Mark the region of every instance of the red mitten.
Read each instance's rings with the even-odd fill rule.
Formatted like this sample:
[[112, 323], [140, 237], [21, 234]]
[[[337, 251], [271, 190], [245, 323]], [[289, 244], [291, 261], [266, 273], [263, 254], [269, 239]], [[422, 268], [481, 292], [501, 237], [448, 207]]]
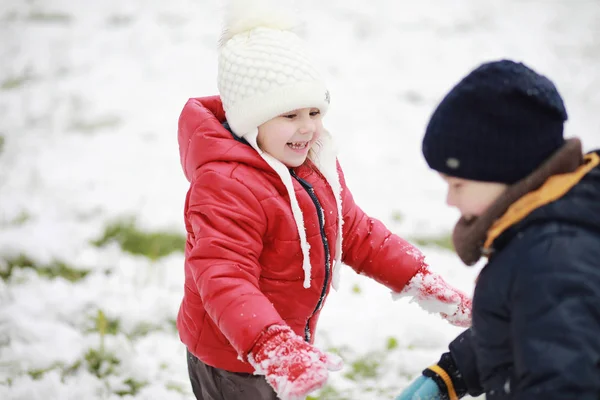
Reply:
[[305, 341], [286, 326], [273, 325], [267, 329], [254, 346], [248, 356], [248, 360], [255, 369], [255, 374], [264, 375], [267, 381], [273, 388], [281, 400], [303, 400], [311, 392], [324, 386], [328, 377], [328, 370], [339, 370], [343, 366], [340, 358], [334, 355], [324, 353]]
[[469, 327], [471, 324], [471, 314], [472, 302], [470, 298], [460, 291], [454, 288], [444, 281], [442, 277], [429, 271], [428, 267], [425, 266], [417, 272], [401, 292], [394, 294], [395, 299], [409, 296], [422, 307], [426, 311], [438, 313], [451, 324], [462, 327]]

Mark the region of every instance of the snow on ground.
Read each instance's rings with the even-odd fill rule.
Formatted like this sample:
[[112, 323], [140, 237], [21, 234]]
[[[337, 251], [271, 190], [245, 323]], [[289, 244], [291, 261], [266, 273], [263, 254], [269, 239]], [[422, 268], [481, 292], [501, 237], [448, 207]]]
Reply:
[[[114, 243], [99, 247], [91, 244], [102, 237], [108, 224], [134, 217], [140, 230], [183, 233], [182, 206], [187, 184], [180, 169], [176, 137], [177, 115], [188, 97], [216, 94], [216, 44], [219, 34], [221, 11], [217, 0], [126, 1], [6, 0], [0, 4], [0, 262], [3, 272], [11, 259], [16, 266], [10, 278], [0, 280], [0, 399], [191, 399], [184, 354], [173, 325], [181, 293], [183, 273], [181, 252], [153, 258], [126, 253]], [[443, 182], [427, 169], [420, 153], [420, 141], [428, 117], [439, 98], [460, 78], [482, 61], [507, 57], [522, 61], [553, 78], [564, 97], [570, 116], [566, 135], [583, 137], [586, 150], [600, 146], [600, 121], [596, 112], [600, 105], [600, 5], [597, 1], [471, 0], [406, 2], [339, 0], [301, 2], [307, 37], [329, 80], [333, 103], [325, 124], [339, 138], [346, 178], [360, 206], [410, 240], [446, 237], [458, 215], [445, 207]], [[346, 360], [345, 370], [332, 376], [330, 390], [321, 394], [322, 399], [390, 399], [426, 366], [435, 361], [459, 330], [405, 301], [393, 302], [387, 289], [345, 270], [340, 292], [331, 294], [322, 316], [318, 344], [339, 350]], [[434, 246], [422, 247], [430, 264], [453, 284], [471, 293], [478, 268], [464, 268], [450, 251]], [[68, 280], [17, 266], [30, 263], [49, 270], [90, 271], [81, 279]]]

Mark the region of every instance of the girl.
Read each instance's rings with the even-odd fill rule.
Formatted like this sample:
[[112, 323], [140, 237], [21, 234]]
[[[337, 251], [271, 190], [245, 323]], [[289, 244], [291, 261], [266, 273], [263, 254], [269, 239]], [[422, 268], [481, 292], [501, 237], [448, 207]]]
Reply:
[[317, 70], [310, 61], [302, 40], [290, 30], [289, 19], [274, 11], [274, 5], [254, 0], [230, 2], [225, 31], [219, 50], [218, 97], [190, 99], [181, 113], [178, 134], [182, 166], [190, 185], [185, 204], [185, 225], [188, 233], [185, 256], [185, 289], [177, 323], [181, 339], [187, 347], [190, 378], [196, 398], [205, 400], [238, 399], [304, 399], [308, 393], [325, 385], [329, 371], [341, 368], [340, 360], [313, 347], [314, 335], [321, 310], [332, 286], [338, 288], [341, 262], [385, 285], [400, 296], [412, 296], [430, 311], [439, 312], [454, 325], [468, 326], [470, 322], [470, 300], [429, 271], [422, 254], [408, 242], [393, 234], [380, 222], [367, 216], [354, 202], [336, 158], [332, 138], [321, 123], [330, 103], [329, 93]]

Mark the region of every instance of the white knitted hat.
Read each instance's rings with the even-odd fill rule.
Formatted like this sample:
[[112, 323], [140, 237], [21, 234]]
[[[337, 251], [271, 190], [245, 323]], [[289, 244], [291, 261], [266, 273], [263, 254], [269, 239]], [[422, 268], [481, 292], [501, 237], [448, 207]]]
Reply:
[[[312, 62], [305, 43], [292, 29], [297, 25], [293, 19], [293, 13], [281, 7], [285, 0], [228, 0], [224, 29], [219, 50], [218, 87], [228, 123], [234, 134], [245, 139], [273, 169], [281, 178], [287, 189], [298, 230], [303, 254], [304, 286], [310, 287], [311, 266], [303, 216], [296, 197], [290, 172], [285, 165], [259, 148], [257, 142], [258, 126], [284, 113], [297, 109], [313, 107], [318, 108], [323, 116], [327, 113], [330, 101], [330, 94], [317, 69]], [[334, 192], [338, 208], [339, 228], [336, 250], [336, 259], [332, 264], [334, 289], [338, 287], [342, 237], [342, 219], [341, 188], [336, 166], [336, 153], [330, 136], [327, 132], [312, 160], [325, 177]]]
[[231, 7], [219, 50], [218, 87], [227, 119], [234, 133], [239, 136], [243, 136], [267, 121], [283, 113], [302, 108], [313, 107], [319, 108], [322, 115], [326, 114], [329, 104], [329, 93], [319, 73], [312, 62], [303, 40], [292, 30], [294, 23], [280, 10], [281, 6], [270, 1], [239, 0], [230, 2]]

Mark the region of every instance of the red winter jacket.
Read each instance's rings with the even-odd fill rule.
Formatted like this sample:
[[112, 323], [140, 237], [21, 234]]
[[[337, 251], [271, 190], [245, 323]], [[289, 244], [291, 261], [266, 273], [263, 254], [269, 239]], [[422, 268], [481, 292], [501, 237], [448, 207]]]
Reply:
[[[325, 248], [315, 203], [297, 179], [293, 180], [296, 196], [303, 214], [312, 268], [310, 289], [303, 288], [302, 254], [298, 233], [286, 189], [280, 178], [251, 146], [235, 138], [222, 124], [226, 120], [220, 99], [216, 96], [189, 100], [181, 113], [178, 134], [182, 167], [191, 184], [185, 201], [185, 223], [187, 231], [184, 296], [177, 319], [177, 327], [182, 341], [194, 355], [211, 366], [235, 372], [253, 372], [253, 368], [244, 360], [263, 330], [272, 324], [287, 324], [297, 333], [312, 342], [321, 308], [330, 288], [331, 274], [326, 265]], [[398, 293], [423, 265], [423, 257], [409, 243], [389, 232], [381, 222], [367, 216], [355, 203], [338, 166], [342, 189], [343, 240], [342, 261], [360, 273], [371, 277]], [[312, 186], [325, 215], [324, 233], [328, 243], [336, 243], [338, 218], [334, 194], [324, 177], [308, 162], [293, 170], [298, 177]], [[335, 260], [335, 246], [329, 246], [330, 260]]]

